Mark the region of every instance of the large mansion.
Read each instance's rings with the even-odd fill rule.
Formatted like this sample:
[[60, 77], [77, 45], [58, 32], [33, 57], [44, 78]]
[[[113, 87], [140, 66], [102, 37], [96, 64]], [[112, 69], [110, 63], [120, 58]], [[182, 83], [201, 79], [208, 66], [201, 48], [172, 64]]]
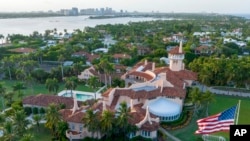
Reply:
[[[82, 119], [84, 117], [86, 109], [91, 108], [96, 112], [101, 114], [105, 110], [117, 111], [121, 102], [126, 102], [130, 110], [131, 119], [129, 120], [130, 124], [136, 125], [138, 129], [135, 133], [130, 133], [129, 137], [131, 138], [139, 135], [144, 137], [153, 139], [157, 138], [157, 130], [159, 129], [160, 121], [172, 121], [177, 120], [182, 112], [183, 103], [186, 96], [186, 87], [191, 86], [193, 81], [197, 80], [197, 76], [196, 73], [186, 70], [183, 62], [184, 54], [182, 47], [182, 42], [180, 42], [180, 46], [170, 50], [168, 55], [170, 62], [170, 66], [160, 67], [156, 67], [155, 63], [146, 60], [138, 63], [130, 70], [124, 73], [121, 77], [126, 83], [126, 88], [111, 88], [104, 92], [101, 99], [91, 107], [79, 107], [75, 98], [74, 99], [74, 103], [71, 109], [62, 109], [60, 112], [64, 120], [68, 122], [69, 126], [69, 130], [67, 130], [66, 135], [70, 140], [81, 139], [88, 136], [91, 137], [91, 133], [85, 128]], [[91, 70], [86, 70], [92, 75], [96, 74]]]

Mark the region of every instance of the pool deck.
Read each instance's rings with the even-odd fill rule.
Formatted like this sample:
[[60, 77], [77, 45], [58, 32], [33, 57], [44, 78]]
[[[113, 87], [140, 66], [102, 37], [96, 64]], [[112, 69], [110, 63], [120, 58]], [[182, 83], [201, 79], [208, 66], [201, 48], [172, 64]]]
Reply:
[[[80, 91], [72, 90], [73, 93], [80, 94], [89, 95], [95, 97], [95, 93], [94, 92], [90, 92]], [[63, 96], [65, 94], [71, 94], [71, 90], [64, 90], [60, 92], [59, 91], [58, 96]], [[101, 93], [98, 93], [97, 91], [96, 96], [97, 100], [98, 98], [102, 98]]]

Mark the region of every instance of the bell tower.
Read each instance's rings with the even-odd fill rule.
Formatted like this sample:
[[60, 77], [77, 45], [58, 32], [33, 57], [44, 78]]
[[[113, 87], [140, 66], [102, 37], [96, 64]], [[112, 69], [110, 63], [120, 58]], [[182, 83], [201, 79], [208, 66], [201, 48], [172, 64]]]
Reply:
[[184, 65], [183, 61], [184, 57], [184, 54], [182, 46], [182, 41], [180, 41], [180, 43], [179, 47], [176, 47], [169, 51], [168, 58], [169, 56], [170, 64], [170, 70], [175, 71], [185, 70], [184, 69]]

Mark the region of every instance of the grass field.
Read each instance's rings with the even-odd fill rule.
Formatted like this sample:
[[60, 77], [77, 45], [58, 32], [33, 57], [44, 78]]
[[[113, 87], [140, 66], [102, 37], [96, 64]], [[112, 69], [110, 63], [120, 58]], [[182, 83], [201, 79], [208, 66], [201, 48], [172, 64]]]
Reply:
[[50, 141], [52, 138], [50, 131], [46, 128], [45, 129], [44, 124], [40, 124], [39, 130], [38, 131], [36, 126], [37, 125], [35, 125], [27, 131], [28, 133], [32, 135], [34, 140], [37, 141]]
[[[211, 115], [219, 113], [237, 104], [240, 99], [241, 101], [241, 103], [239, 116], [239, 120], [238, 124], [250, 124], [250, 114], [249, 110], [250, 104], [250, 99], [248, 98], [235, 97], [227, 96], [219, 96], [217, 94], [215, 98], [216, 100], [210, 104], [209, 108], [209, 115]], [[194, 132], [198, 129], [197, 124], [196, 122], [198, 118], [194, 118], [188, 126], [178, 130], [172, 131], [169, 132], [173, 134], [173, 135], [177, 137], [183, 141], [195, 141], [200, 137], [202, 136], [198, 135], [195, 135]], [[219, 132], [214, 134], [215, 135], [220, 135], [226, 138], [227, 140], [228, 141], [229, 139], [229, 132]]]
[[[26, 89], [22, 90], [23, 94], [24, 94], [23, 97], [31, 95], [44, 94], [51, 94], [53, 93], [49, 93], [48, 88], [47, 90], [44, 84], [34, 83], [32, 87], [27, 87]], [[13, 89], [13, 84], [14, 86], [17, 82], [21, 82], [22, 81], [11, 80], [13, 81], [7, 80], [2, 81], [0, 82], [3, 83], [4, 87], [6, 87], [6, 91], [9, 92], [7, 91], [12, 91]], [[93, 89], [82, 84], [78, 84], [76, 90], [82, 91], [93, 92]], [[61, 90], [65, 90], [64, 83], [59, 83], [59, 88], [58, 92], [63, 91]], [[0, 109], [2, 109], [2, 100], [0, 100]], [[16, 94], [14, 97], [14, 100], [18, 100], [18, 98]]]

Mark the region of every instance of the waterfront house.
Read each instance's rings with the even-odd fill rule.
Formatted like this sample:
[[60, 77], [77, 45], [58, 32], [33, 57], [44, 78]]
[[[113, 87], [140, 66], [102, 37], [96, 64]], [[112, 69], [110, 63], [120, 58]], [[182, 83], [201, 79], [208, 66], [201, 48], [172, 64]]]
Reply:
[[[85, 81], [86, 81], [92, 76], [97, 76], [95, 77], [99, 78], [100, 82], [105, 83], [105, 74], [103, 73], [98, 72], [98, 70], [96, 70], [94, 66], [92, 66], [88, 68], [83, 71], [82, 71], [80, 75], [78, 75], [78, 79]], [[116, 64], [114, 64], [114, 69], [113, 73], [110, 74], [110, 77], [113, 78], [119, 78], [125, 73], [126, 69], [126, 67], [122, 65]], [[106, 76], [106, 80], [107, 78], [109, 76]]]
[[[184, 53], [182, 49], [182, 42], [179, 47], [176, 47], [169, 51], [169, 55], [170, 63], [169, 67], [164, 67], [156, 68], [155, 63], [153, 62], [149, 62], [146, 60], [142, 62], [137, 63], [134, 67], [124, 74], [121, 78], [125, 80], [126, 84], [126, 88], [111, 88], [106, 91], [102, 94], [102, 99], [97, 102], [94, 107], [91, 107], [93, 110], [101, 114], [103, 110], [107, 110], [116, 111], [118, 110], [121, 102], [126, 102], [130, 110], [130, 114], [132, 118], [129, 121], [130, 124], [137, 126], [138, 130], [128, 135], [131, 138], [139, 135], [146, 138], [155, 139], [157, 138], [157, 131], [159, 127], [160, 121], [174, 121], [179, 119], [182, 109], [185, 97], [186, 97], [186, 87], [192, 85], [193, 81], [197, 80], [197, 76], [196, 73], [186, 70], [183, 61], [184, 57]], [[84, 110], [72, 110], [71, 111], [67, 110], [62, 111], [62, 115], [67, 115], [63, 117], [69, 124], [70, 129], [68, 130], [66, 134], [69, 139], [81, 139], [90, 135], [90, 133], [83, 127], [84, 123], [77, 123], [81, 121], [72, 120], [72, 118], [77, 119], [76, 117], [81, 118], [84, 116]], [[101, 137], [101, 135], [99, 136], [96, 135], [97, 138]], [[72, 112], [75, 111], [75, 114]]]
[[121, 61], [121, 60], [125, 59], [129, 59], [132, 57], [130, 55], [124, 54], [115, 54], [111, 57], [113, 57], [114, 61], [115, 64], [119, 64]]
[[214, 47], [204, 46], [200, 46], [196, 48], [195, 49], [194, 51], [196, 55], [210, 55], [214, 53], [215, 49]]
[[95, 59], [98, 59], [100, 56], [96, 54], [91, 53], [91, 54], [87, 52], [83, 51], [78, 51], [80, 52], [76, 52], [71, 55], [71, 57], [81, 58], [86, 60], [86, 65], [92, 66], [90, 65], [92, 65], [92, 61]]

